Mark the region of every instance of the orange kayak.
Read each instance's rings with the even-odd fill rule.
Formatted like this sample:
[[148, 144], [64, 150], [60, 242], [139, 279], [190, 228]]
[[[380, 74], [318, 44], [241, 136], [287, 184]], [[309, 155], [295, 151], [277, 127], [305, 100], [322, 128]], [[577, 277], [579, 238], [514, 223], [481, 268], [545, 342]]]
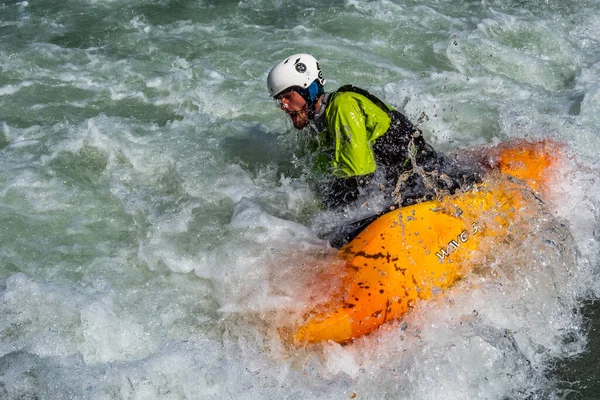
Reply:
[[341, 344], [371, 333], [387, 321], [398, 320], [418, 302], [439, 294], [479, 265], [484, 254], [493, 250], [494, 244], [504, 239], [510, 232], [511, 224], [521, 216], [540, 211], [539, 197], [550, 183], [552, 167], [557, 163], [559, 150], [557, 145], [550, 141], [530, 142], [520, 141], [493, 150], [486, 155], [486, 162], [492, 167], [488, 180], [471, 191], [402, 208], [383, 215], [373, 222], [341, 250], [339, 256], [346, 262], [342, 294], [329, 304], [320, 306], [321, 313], [309, 313], [304, 323], [295, 331], [295, 342], [299, 344], [331, 340]]

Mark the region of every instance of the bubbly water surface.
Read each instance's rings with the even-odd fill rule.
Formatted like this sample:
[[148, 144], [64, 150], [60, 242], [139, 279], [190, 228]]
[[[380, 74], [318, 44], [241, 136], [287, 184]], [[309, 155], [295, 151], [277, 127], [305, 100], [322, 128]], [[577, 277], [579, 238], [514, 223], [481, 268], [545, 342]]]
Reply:
[[[600, 391], [593, 370], [573, 374], [574, 360], [582, 353], [597, 361], [599, 332], [587, 330], [582, 305], [600, 296], [598, 251], [600, 114], [600, 2], [545, 0], [447, 1], [169, 0], [41, 0], [0, 3], [0, 398], [81, 399], [425, 399], [584, 398]], [[335, 270], [332, 250], [314, 234], [314, 226], [337, 222], [322, 210], [307, 182], [308, 165], [301, 149], [306, 135], [296, 132], [266, 92], [265, 82], [269, 67], [295, 52], [310, 52], [320, 60], [330, 91], [348, 82], [369, 90], [417, 120], [431, 144], [449, 153], [517, 138], [549, 138], [565, 144], [565, 162], [556, 178], [547, 213], [522, 223], [523, 242], [498, 244], [480, 270], [439, 298], [419, 304], [402, 324], [389, 324], [372, 335], [345, 346], [329, 343], [309, 348], [289, 348], [280, 337], [277, 324], [302, 312], [305, 302], [323, 297], [335, 280], [314, 280]]]

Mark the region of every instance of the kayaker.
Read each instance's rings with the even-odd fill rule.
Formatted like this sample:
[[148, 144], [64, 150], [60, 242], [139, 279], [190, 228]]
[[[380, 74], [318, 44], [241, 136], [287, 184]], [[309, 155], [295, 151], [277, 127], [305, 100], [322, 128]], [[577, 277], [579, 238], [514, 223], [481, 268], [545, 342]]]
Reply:
[[385, 190], [390, 197], [389, 206], [404, 206], [455, 192], [460, 188], [478, 181], [480, 177], [478, 173], [459, 166], [443, 154], [435, 151], [425, 140], [421, 131], [417, 128], [399, 111], [395, 110], [367, 91], [351, 85], [342, 86], [336, 92], [324, 92], [324, 86], [326, 81], [317, 60], [309, 54], [294, 54], [273, 67], [268, 75], [267, 85], [270, 95], [278, 101], [280, 107], [290, 118], [295, 128], [302, 129], [309, 127], [317, 134], [315, 163], [325, 176], [317, 185], [326, 207], [333, 209], [348, 205], [372, 189]]

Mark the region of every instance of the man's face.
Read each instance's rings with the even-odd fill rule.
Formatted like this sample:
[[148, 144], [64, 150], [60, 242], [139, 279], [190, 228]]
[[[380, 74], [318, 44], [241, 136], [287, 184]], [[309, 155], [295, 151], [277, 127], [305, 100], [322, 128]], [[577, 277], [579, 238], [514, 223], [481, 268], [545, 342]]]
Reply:
[[290, 117], [295, 128], [302, 129], [307, 126], [309, 122], [308, 105], [302, 96], [294, 90], [288, 90], [277, 97], [277, 99], [280, 103], [280, 107]]

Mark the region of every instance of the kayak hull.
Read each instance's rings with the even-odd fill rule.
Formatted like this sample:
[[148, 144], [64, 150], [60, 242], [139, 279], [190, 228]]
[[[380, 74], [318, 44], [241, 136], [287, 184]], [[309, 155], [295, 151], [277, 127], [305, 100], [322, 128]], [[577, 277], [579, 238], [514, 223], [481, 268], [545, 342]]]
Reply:
[[494, 168], [486, 181], [471, 191], [398, 209], [385, 214], [374, 221], [340, 251], [339, 255], [345, 262], [346, 273], [342, 287], [342, 295], [324, 307], [327, 311], [312, 316], [296, 330], [295, 343], [312, 343], [328, 340], [345, 343], [370, 333], [386, 322], [399, 319], [419, 301], [429, 299], [439, 294], [480, 265], [481, 256], [493, 251], [494, 243], [505, 239], [511, 232], [511, 226], [522, 216], [540, 211], [539, 193], [549, 184], [549, 170], [556, 162], [557, 146], [550, 142], [518, 142], [511, 147], [497, 148], [490, 156], [490, 163]]

